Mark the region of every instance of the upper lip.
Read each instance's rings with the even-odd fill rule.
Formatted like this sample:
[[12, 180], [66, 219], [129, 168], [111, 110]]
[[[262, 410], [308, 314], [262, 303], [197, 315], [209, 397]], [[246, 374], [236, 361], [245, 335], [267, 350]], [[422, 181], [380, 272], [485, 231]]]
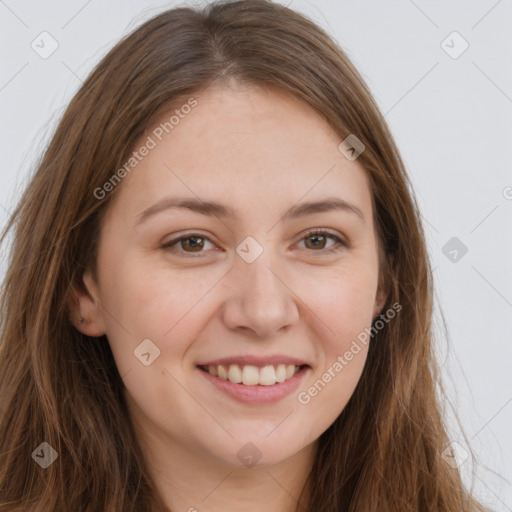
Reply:
[[263, 356], [242, 355], [238, 356], [234, 356], [217, 359], [199, 363], [197, 366], [216, 366], [221, 365], [228, 366], [232, 364], [247, 365], [251, 365], [259, 367], [282, 364], [288, 365], [292, 364], [298, 366], [308, 365], [309, 366], [307, 362], [298, 358], [283, 355]]

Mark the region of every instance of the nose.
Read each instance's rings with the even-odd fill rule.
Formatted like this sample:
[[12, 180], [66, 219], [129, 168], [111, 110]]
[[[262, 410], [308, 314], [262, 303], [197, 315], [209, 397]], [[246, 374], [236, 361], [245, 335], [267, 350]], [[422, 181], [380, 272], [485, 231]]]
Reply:
[[290, 285], [280, 274], [276, 265], [270, 265], [264, 254], [251, 264], [239, 259], [230, 273], [230, 281], [229, 286], [230, 294], [224, 303], [222, 313], [224, 324], [230, 329], [245, 332], [251, 332], [255, 335], [266, 338], [285, 330], [298, 322], [299, 316], [295, 295]]

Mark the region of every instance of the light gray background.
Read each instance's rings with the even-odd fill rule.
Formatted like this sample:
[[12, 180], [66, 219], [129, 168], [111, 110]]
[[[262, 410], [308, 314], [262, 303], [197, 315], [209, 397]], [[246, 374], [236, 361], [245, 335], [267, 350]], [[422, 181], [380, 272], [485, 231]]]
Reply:
[[[425, 223], [437, 287], [438, 307], [444, 312], [449, 328], [450, 339], [439, 338], [439, 355], [453, 406], [458, 413], [477, 461], [474, 483], [477, 494], [497, 511], [512, 511], [512, 346], [509, 325], [512, 314], [512, 0], [450, 1], [403, 0], [379, 1], [293, 0], [290, 6], [310, 16], [341, 44], [369, 85], [392, 130], [412, 178]], [[69, 100], [99, 59], [129, 30], [165, 8], [176, 6], [178, 2], [71, 0], [27, 1], [19, 0], [0, 0], [0, 155], [0, 222], [3, 226], [40, 151], [44, 146]], [[60, 46], [48, 59], [42, 59], [30, 46], [44, 30], [50, 33]], [[470, 46], [457, 58], [450, 57], [440, 44], [455, 30]], [[442, 248], [454, 236], [468, 248], [466, 255], [459, 253], [445, 256]], [[451, 35], [444, 44], [452, 54], [462, 48], [462, 41]], [[470, 458], [460, 465], [468, 486], [471, 482], [472, 464]], [[467, 448], [466, 441], [451, 420], [452, 440]], [[5, 264], [3, 260], [0, 277], [4, 276]]]

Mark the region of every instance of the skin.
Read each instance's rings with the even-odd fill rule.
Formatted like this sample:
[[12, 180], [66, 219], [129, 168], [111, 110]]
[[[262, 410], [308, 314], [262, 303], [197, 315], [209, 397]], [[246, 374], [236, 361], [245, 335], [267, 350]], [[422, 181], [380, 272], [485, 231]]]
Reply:
[[[196, 97], [198, 104], [119, 185], [102, 225], [98, 256], [98, 281], [87, 271], [83, 277], [86, 291], [76, 290], [82, 324], [74, 320], [76, 327], [89, 336], [107, 336], [125, 386], [130, 414], [155, 483], [171, 510], [246, 511], [293, 511], [314, 457], [318, 439], [345, 407], [360, 377], [367, 356], [366, 346], [306, 405], [299, 402], [297, 394], [310, 388], [382, 310], [386, 295], [378, 287], [378, 259], [368, 175], [358, 161], [349, 161], [337, 148], [342, 140], [310, 106], [281, 91], [229, 84], [215, 85]], [[284, 354], [304, 359], [311, 366], [297, 391], [273, 404], [242, 404], [218, 391], [195, 366], [202, 361], [243, 354], [262, 355]], [[139, 214], [168, 195], [226, 203], [237, 211], [237, 218], [208, 217], [188, 210], [165, 210], [135, 226]], [[341, 197], [362, 210], [364, 221], [349, 211], [332, 210], [280, 222], [283, 213], [298, 203], [328, 198]], [[145, 367], [133, 353], [143, 339], [151, 339], [161, 352], [151, 365]], [[235, 250], [247, 236], [253, 237], [264, 251], [253, 263], [247, 263]], [[166, 241], [192, 235], [207, 237], [199, 255], [189, 245], [161, 248]], [[239, 450], [249, 441], [262, 453], [258, 464], [248, 468], [236, 457]], [[348, 249], [329, 237], [324, 242], [303, 236], [311, 229], [326, 229], [352, 245]], [[325, 252], [335, 245], [340, 251]]]

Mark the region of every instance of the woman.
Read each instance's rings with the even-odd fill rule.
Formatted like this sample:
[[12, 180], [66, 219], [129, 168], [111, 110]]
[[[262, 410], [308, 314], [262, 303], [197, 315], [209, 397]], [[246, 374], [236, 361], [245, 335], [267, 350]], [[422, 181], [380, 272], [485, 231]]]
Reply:
[[2, 297], [0, 468], [0, 510], [48, 511], [265, 510], [272, 511], [469, 511], [484, 510], [463, 486], [455, 460], [446, 455], [450, 448], [436, 392], [438, 376], [432, 349], [432, 277], [419, 212], [404, 165], [369, 90], [342, 50], [318, 26], [292, 10], [263, 0], [211, 4], [203, 10], [180, 8], [167, 11], [146, 22], [108, 53], [73, 98], [35, 174], [3, 234], [14, 228], [14, 243]]

